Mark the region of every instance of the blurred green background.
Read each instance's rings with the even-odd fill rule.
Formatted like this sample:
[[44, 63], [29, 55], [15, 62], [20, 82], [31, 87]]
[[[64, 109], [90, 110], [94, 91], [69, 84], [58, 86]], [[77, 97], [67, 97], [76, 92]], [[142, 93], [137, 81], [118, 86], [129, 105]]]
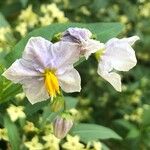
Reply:
[[[112, 140], [100, 140], [108, 147], [105, 149], [116, 150], [146, 150], [150, 149], [150, 100], [149, 102], [150, 94], [150, 53], [150, 0], [71, 0], [0, 0], [0, 59], [2, 60], [5, 55], [10, 52], [12, 48], [16, 43], [18, 41], [28, 33], [38, 27], [45, 26], [53, 23], [78, 22], [88, 23], [99, 22], [120, 22], [125, 25], [124, 31], [118, 36], [120, 37], [136, 35], [140, 36], [140, 42], [138, 42], [134, 48], [136, 51], [138, 61], [137, 66], [127, 73], [122, 73], [123, 92], [119, 93], [114, 90], [112, 86], [97, 75], [97, 62], [94, 56], [90, 57], [89, 61], [84, 62], [79, 66], [77, 68], [81, 75], [82, 81], [82, 93], [70, 95], [77, 97], [78, 102], [77, 106], [77, 110], [72, 110], [72, 112], [76, 114], [76, 120], [80, 122], [96, 123], [111, 128], [124, 138], [120, 141]], [[4, 113], [11, 103], [15, 104], [17, 106], [25, 104], [19, 99], [24, 99], [24, 96], [21, 90], [15, 90], [14, 87], [9, 96], [11, 96], [11, 101], [0, 104], [0, 129], [3, 128], [3, 121]], [[4, 138], [2, 130], [0, 130], [0, 150], [11, 149], [8, 140]], [[35, 123], [35, 127], [39, 123], [41, 111], [38, 111], [38, 117], [35, 119], [29, 116], [28, 121]], [[2, 92], [7, 85], [7, 81], [0, 77], [1, 86], [0, 84], [0, 89]], [[32, 134], [29, 134], [25, 129], [21, 134], [25, 139], [23, 140], [31, 139]], [[16, 124], [17, 128], [20, 130], [22, 122]], [[0, 73], [4, 71], [4, 66], [0, 65]], [[35, 131], [34, 135], [40, 136], [39, 132]], [[4, 100], [4, 97], [0, 97], [0, 101]], [[58, 149], [58, 147], [51, 150]], [[38, 125], [37, 128], [41, 128]], [[22, 146], [20, 149], [24, 149]]]

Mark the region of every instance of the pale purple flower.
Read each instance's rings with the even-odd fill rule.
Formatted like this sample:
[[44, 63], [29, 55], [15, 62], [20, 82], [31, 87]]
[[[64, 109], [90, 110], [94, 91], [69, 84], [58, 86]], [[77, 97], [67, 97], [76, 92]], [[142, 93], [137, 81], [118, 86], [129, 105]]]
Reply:
[[74, 43], [68, 42], [58, 42], [54, 44], [53, 44], [47, 40], [41, 37], [34, 37], [30, 38], [26, 46], [21, 59], [17, 59], [3, 74], [6, 78], [14, 82], [14, 83], [18, 83], [22, 84], [23, 88], [23, 90], [25, 93], [29, 101], [33, 104], [41, 101], [46, 100], [50, 97], [52, 98], [56, 96], [56, 95], [60, 93], [60, 87], [66, 92], [78, 92], [81, 90], [80, 83], [81, 81], [80, 76], [76, 69], [73, 68], [73, 64], [78, 60], [79, 54], [77, 51], [78, 46]]
[[135, 54], [135, 52], [131, 46], [138, 40], [139, 40], [139, 37], [137, 36], [131, 36], [133, 37], [125, 38], [121, 39], [115, 38], [110, 39], [105, 45], [104, 52], [104, 54], [100, 57], [98, 69], [98, 74], [110, 83], [117, 91], [121, 91], [121, 79], [120, 75], [115, 71], [128, 71], [136, 65], [137, 61]]
[[78, 27], [72, 28], [73, 27], [69, 28], [63, 33], [63, 36], [61, 40], [63, 41], [67, 41], [75, 43], [77, 43], [79, 46], [80, 55], [84, 55], [87, 60], [89, 56], [93, 53], [94, 53], [104, 47], [104, 44], [99, 42], [99, 41], [91, 39], [92, 34], [88, 29], [84, 28], [76, 28]]

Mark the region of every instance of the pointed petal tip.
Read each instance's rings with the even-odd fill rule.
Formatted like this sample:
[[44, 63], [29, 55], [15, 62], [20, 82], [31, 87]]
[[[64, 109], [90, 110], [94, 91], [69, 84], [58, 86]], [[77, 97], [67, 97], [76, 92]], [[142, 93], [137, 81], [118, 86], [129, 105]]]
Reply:
[[31, 104], [31, 105], [35, 105], [34, 104], [42, 102], [47, 100], [48, 99], [44, 99], [38, 100], [36, 102], [35, 98], [34, 100], [30, 98], [29, 98], [26, 96], [28, 100]]
[[120, 87], [116, 89], [116, 91], [121, 92], [122, 92], [122, 88]]
[[80, 88], [76, 91], [79, 92], [81, 91], [81, 87], [78, 87]]
[[136, 40], [134, 41], [140, 40], [140, 37], [136, 35], [132, 37]]
[[3, 72], [1, 75], [5, 77], [5, 74], [7, 73]]
[[140, 40], [140, 37], [136, 35], [128, 38], [127, 38], [130, 45], [132, 46], [136, 41]]
[[136, 35], [134, 36], [131, 37], [131, 38], [133, 42], [133, 45], [136, 41], [140, 40], [140, 37]]
[[4, 71], [1, 75], [2, 76], [9, 80], [10, 80], [9, 77], [10, 76], [8, 72], [9, 72], [8, 69]]

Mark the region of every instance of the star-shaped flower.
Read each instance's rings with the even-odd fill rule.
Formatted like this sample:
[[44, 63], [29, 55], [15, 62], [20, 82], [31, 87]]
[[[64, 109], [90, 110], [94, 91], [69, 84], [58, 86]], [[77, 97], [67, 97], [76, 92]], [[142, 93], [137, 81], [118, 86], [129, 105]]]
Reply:
[[64, 92], [79, 92], [81, 89], [80, 83], [81, 81], [80, 76], [76, 69], [73, 68], [73, 64], [79, 59], [79, 53], [77, 50], [78, 47], [77, 44], [69, 42], [58, 42], [54, 44], [47, 40], [41, 37], [33, 37], [31, 38], [30, 38], [26, 46], [21, 59], [16, 60], [3, 74], [6, 78], [14, 82], [15, 83], [19, 83], [23, 85], [23, 90], [25, 93], [29, 101], [33, 104], [41, 101], [46, 100], [50, 97], [52, 97], [50, 98], [56, 97], [57, 94], [60, 94], [60, 86]]

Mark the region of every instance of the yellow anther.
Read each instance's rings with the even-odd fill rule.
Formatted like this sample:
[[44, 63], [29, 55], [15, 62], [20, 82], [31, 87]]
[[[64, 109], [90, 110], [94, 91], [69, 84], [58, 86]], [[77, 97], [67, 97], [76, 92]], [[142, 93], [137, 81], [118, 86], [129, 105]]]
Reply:
[[103, 55], [104, 55], [105, 51], [105, 49], [102, 49], [98, 50], [95, 54], [96, 59], [99, 60], [100, 60]]
[[44, 72], [45, 78], [45, 86], [48, 92], [51, 97], [51, 98], [56, 97], [56, 94], [60, 94], [59, 85], [58, 79], [57, 78], [55, 74], [55, 71], [47, 69], [45, 69], [45, 74]]

